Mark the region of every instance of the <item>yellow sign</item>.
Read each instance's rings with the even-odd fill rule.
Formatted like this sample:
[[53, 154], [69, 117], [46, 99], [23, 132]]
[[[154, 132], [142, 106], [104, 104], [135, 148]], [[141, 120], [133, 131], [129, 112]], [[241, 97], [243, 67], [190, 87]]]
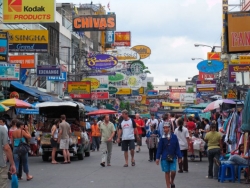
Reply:
[[91, 94], [91, 82], [87, 81], [82, 81], [80, 82], [67, 82], [68, 86], [68, 91], [69, 93], [80, 94]]
[[224, 69], [228, 69], [228, 61], [226, 60], [223, 61], [224, 65]]
[[3, 0], [3, 23], [16, 23], [20, 24], [21, 23], [54, 23], [55, 21], [55, 13], [56, 9], [55, 0], [40, 0], [42, 1], [34, 0]]
[[142, 88], [139, 88], [139, 94], [144, 94], [144, 87], [140, 87]]
[[91, 83], [91, 90], [97, 90], [95, 89], [99, 88], [100, 84], [100, 81], [95, 78], [85, 78], [81, 80], [84, 81], [90, 81]]
[[250, 64], [250, 56], [239, 56], [239, 64]]
[[131, 90], [130, 88], [119, 88], [118, 92], [116, 92], [116, 95], [130, 95], [132, 91]]
[[239, 64], [239, 60], [237, 59], [231, 59], [230, 63], [231, 62], [230, 64]]
[[49, 40], [48, 35], [48, 30], [6, 30], [9, 34], [9, 43], [12, 44], [18, 43], [25, 44], [48, 44]]
[[141, 95], [142, 99], [140, 102], [142, 104], [146, 104], [147, 97], [145, 96], [147, 95]]
[[236, 99], [237, 97], [237, 92], [234, 90], [229, 90], [227, 96], [228, 99]]
[[144, 59], [150, 56], [151, 54], [151, 49], [149, 47], [142, 45], [138, 45], [131, 48], [134, 52], [135, 51], [140, 55], [141, 59]]

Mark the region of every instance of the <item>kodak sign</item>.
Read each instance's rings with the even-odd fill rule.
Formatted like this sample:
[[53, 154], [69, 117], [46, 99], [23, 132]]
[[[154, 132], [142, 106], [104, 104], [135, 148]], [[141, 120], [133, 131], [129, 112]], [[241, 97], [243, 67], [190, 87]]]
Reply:
[[207, 59], [210, 60], [220, 60], [221, 58], [221, 53], [219, 52], [208, 52], [207, 55]]
[[55, 4], [55, 0], [44, 0], [40, 1], [34, 0], [3, 0], [3, 23], [51, 23], [55, 22], [55, 8], [56, 8]]
[[81, 16], [73, 19], [73, 31], [115, 31], [116, 29], [116, 16], [115, 14], [111, 14], [109, 15], [91, 15]]

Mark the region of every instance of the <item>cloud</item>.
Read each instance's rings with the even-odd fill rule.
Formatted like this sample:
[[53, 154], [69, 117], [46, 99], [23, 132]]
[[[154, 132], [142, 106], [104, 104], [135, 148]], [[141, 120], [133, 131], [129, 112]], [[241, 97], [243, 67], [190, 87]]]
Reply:
[[181, 2], [181, 6], [185, 6], [186, 7], [190, 5], [195, 3], [197, 1], [195, 0], [185, 0], [182, 4]]

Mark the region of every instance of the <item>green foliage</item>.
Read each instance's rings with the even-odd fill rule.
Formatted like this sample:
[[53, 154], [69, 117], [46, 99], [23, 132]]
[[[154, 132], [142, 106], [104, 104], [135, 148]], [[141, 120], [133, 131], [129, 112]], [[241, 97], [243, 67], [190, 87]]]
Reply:
[[147, 91], [150, 90], [154, 90], [154, 87], [151, 82], [147, 82]]

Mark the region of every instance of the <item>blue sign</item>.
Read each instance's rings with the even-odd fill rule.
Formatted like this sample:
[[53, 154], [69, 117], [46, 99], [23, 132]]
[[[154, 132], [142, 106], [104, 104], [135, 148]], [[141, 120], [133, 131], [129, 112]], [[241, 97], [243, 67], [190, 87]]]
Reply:
[[28, 69], [21, 69], [20, 74], [20, 81], [23, 85], [24, 84], [28, 77], [29, 71]]
[[39, 114], [39, 109], [18, 109], [18, 113], [21, 114]]
[[59, 66], [54, 66], [46, 65], [40, 66], [41, 65], [37, 66], [37, 76], [61, 76], [61, 70]]
[[6, 32], [0, 32], [0, 62], [7, 62], [8, 60], [8, 51], [9, 47], [8, 40], [8, 33]]
[[132, 95], [135, 96], [139, 96], [139, 90], [132, 90]]
[[26, 44], [18, 43], [20, 44], [13, 44], [9, 45], [9, 52], [23, 52], [40, 53], [47, 53], [48, 51], [48, 44], [28, 44], [24, 43]]
[[158, 95], [158, 91], [156, 90], [151, 90], [147, 92], [147, 95], [150, 96], [154, 96]]
[[106, 31], [106, 44], [113, 44], [114, 42], [114, 31]]
[[63, 82], [67, 81], [67, 73], [65, 72], [61, 72], [61, 76], [49, 76], [47, 79], [47, 80], [52, 81], [56, 81]]
[[197, 69], [202, 72], [205, 73], [215, 73], [219, 72], [224, 69], [224, 63], [220, 61], [214, 60], [203, 60], [205, 61], [201, 61], [197, 66]]

